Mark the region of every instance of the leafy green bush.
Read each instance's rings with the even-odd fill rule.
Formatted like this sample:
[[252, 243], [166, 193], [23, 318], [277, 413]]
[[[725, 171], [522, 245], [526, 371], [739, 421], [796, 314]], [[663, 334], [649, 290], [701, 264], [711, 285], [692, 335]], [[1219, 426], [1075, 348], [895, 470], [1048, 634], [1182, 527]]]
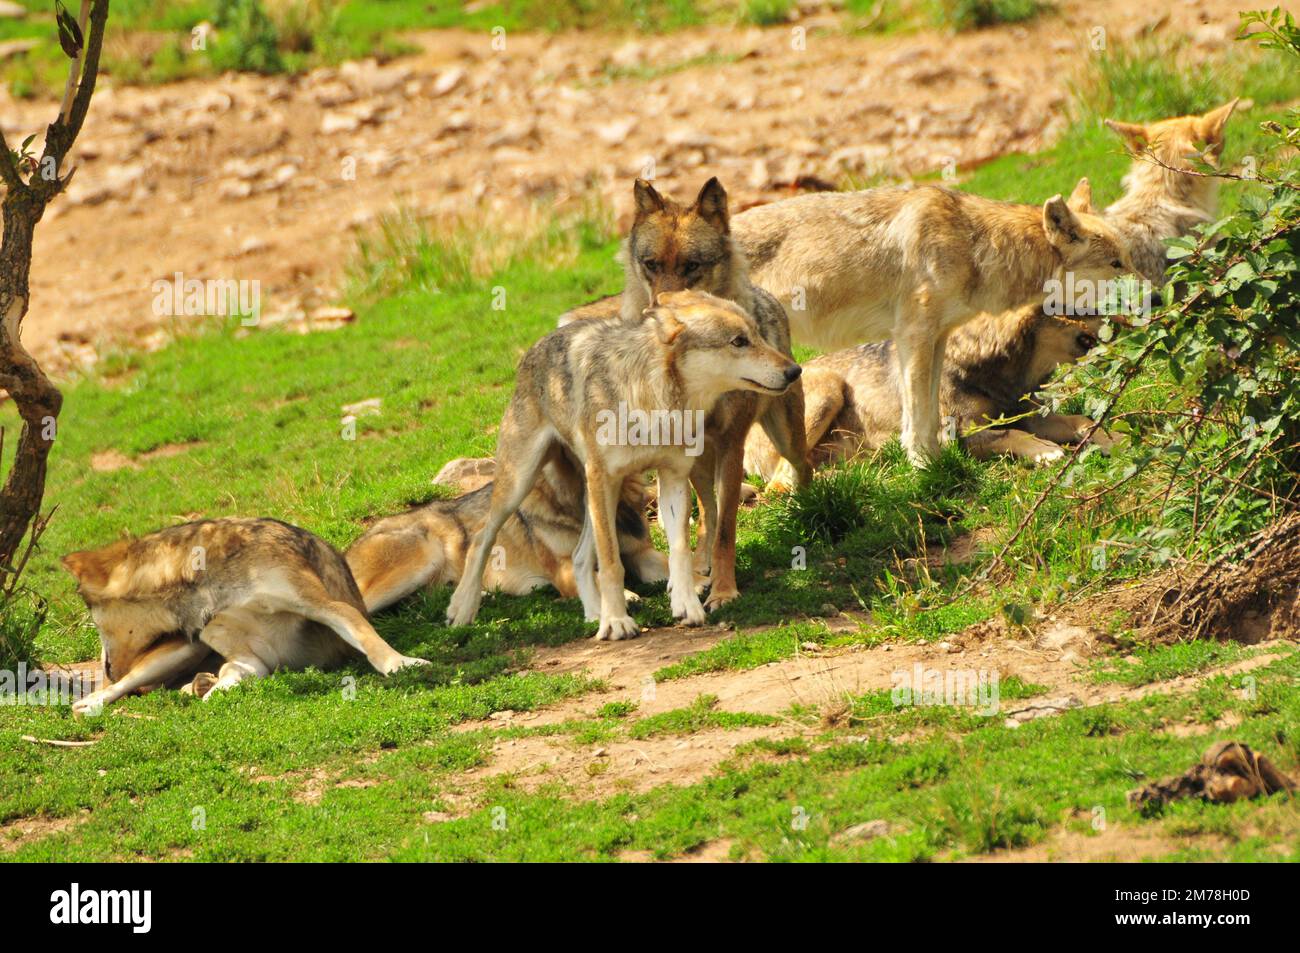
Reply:
[[[1207, 169], [1201, 174], [1251, 178], [1259, 184], [1243, 193], [1238, 210], [1193, 235], [1172, 241], [1166, 300], [1149, 318], [1138, 318], [1075, 376], [1089, 416], [1109, 418], [1130, 437], [1086, 489], [1088, 500], [1110, 499], [1121, 486], [1143, 518], [1121, 543], [1134, 556], [1162, 561], [1178, 549], [1204, 556], [1221, 550], [1295, 505], [1300, 448], [1300, 172], [1293, 153], [1300, 140], [1300, 114], [1293, 110], [1283, 121], [1262, 124], [1279, 149], [1238, 176]], [[1243, 13], [1242, 36], [1257, 25], [1263, 46], [1300, 58], [1300, 34], [1290, 13]]]
[[215, 22], [219, 32], [210, 53], [213, 64], [218, 68], [261, 73], [274, 73], [282, 71], [284, 66], [280, 51], [278, 30], [260, 0], [218, 0], [215, 12]]

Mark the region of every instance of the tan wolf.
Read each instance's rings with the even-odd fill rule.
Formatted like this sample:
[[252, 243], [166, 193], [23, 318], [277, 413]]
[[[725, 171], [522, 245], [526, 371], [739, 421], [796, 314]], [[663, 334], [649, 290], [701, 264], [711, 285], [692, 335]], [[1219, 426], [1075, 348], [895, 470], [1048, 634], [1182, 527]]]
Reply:
[[[428, 664], [425, 660], [403, 656], [386, 643], [368, 622], [362, 598], [344, 559], [332, 546], [305, 530], [271, 519], [224, 518], [186, 523], [138, 539], [118, 541], [100, 549], [69, 553], [62, 562], [73, 576], [99, 630], [106, 687], [80, 699], [72, 708], [79, 713], [94, 711], [134, 691], [195, 678], [203, 696], [279, 669], [337, 666], [359, 653], [385, 676], [406, 666]], [[205, 664], [222, 662], [215, 676], [204, 671]]]
[[732, 218], [733, 233], [749, 261], [753, 281], [776, 296], [786, 308], [794, 341], [829, 349], [892, 338], [897, 355], [901, 396], [901, 438], [911, 460], [920, 465], [939, 450], [939, 392], [944, 350], [950, 332], [983, 311], [1000, 312], [1043, 299], [1046, 281], [1072, 273], [1076, 283], [1114, 278], [1134, 269], [1114, 227], [1096, 215], [1074, 212], [1059, 194], [1038, 207], [994, 201], [943, 187], [928, 185], [803, 195], [748, 210]]
[[1222, 154], [1226, 124], [1240, 101], [1236, 99], [1204, 114], [1171, 118], [1148, 124], [1128, 123], [1107, 118], [1106, 125], [1122, 137], [1135, 158], [1123, 180], [1124, 196], [1105, 209], [1103, 215], [1129, 249], [1138, 272], [1153, 283], [1162, 284], [1167, 262], [1166, 239], [1188, 234], [1195, 225], [1211, 222], [1217, 213], [1218, 178], [1187, 173], [1196, 169], [1194, 160], [1200, 159], [1216, 167]]
[[753, 318], [733, 302], [699, 292], [661, 293], [646, 315], [575, 321], [546, 336], [527, 352], [518, 366], [515, 391], [498, 431], [495, 478], [487, 521], [470, 548], [463, 574], [448, 606], [448, 624], [467, 625], [478, 613], [484, 571], [499, 530], [532, 488], [542, 465], [566, 455], [580, 467], [585, 480], [588, 516], [574, 559], [576, 583], [588, 618], [600, 618], [596, 639], [623, 639], [640, 634], [627, 612], [615, 525], [616, 505], [625, 479], [654, 468], [659, 477], [658, 514], [669, 540], [669, 594], [674, 618], [701, 625], [706, 615], [696, 593], [689, 538], [691, 452], [703, 452], [703, 423], [724, 393], [740, 389], [776, 396], [800, 377], [801, 367], [764, 341]]
[[[455, 498], [437, 500], [376, 522], [347, 549], [345, 556], [369, 612], [380, 611], [425, 586], [457, 583], [462, 576], [470, 543], [484, 529], [492, 493], [493, 460], [463, 460], [444, 466], [435, 483], [453, 482], [469, 491]], [[568, 458], [556, 457], [542, 467], [535, 485], [502, 527], [493, 558], [488, 561], [483, 583], [487, 588], [521, 595], [549, 584], [565, 597], [578, 596], [572, 559], [582, 528], [586, 506], [582, 475]], [[624, 563], [642, 582], [651, 583], [667, 580], [667, 560], [653, 545], [645, 516], [644, 483], [639, 479], [626, 480], [616, 516], [619, 549]]]
[[[608, 297], [569, 311], [559, 319], [561, 326], [582, 318], [606, 318], [619, 313], [627, 320], [636, 320], [659, 292], [693, 289], [731, 300], [753, 316], [765, 341], [786, 356], [792, 354], [787, 316], [778, 302], [749, 281], [745, 260], [731, 239], [727, 194], [715, 177], [702, 187], [694, 203], [686, 207], [661, 194], [648, 182], [639, 179], [634, 183], [635, 219], [620, 254], [626, 275], [622, 295]], [[707, 421], [705, 452], [697, 459], [690, 478], [700, 500], [700, 529], [695, 568], [709, 574], [710, 586], [706, 608], [716, 608], [739, 596], [735, 578], [735, 539], [737, 514], [742, 487], [744, 439], [756, 419], [783, 458], [771, 481], [774, 488], [787, 489], [805, 484], [810, 478], [803, 428], [803, 391], [797, 382], [779, 397], [749, 392], [729, 394], [717, 403]]]

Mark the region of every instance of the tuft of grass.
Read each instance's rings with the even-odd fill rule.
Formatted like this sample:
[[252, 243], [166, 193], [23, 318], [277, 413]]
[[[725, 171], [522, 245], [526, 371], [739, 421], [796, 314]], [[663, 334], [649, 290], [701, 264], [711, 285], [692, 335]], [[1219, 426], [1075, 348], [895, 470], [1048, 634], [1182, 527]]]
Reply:
[[403, 291], [433, 294], [464, 289], [496, 272], [525, 261], [557, 269], [572, 266], [580, 253], [606, 246], [614, 237], [613, 214], [596, 200], [587, 200], [577, 209], [557, 214], [537, 207], [514, 222], [509, 229], [485, 232], [479, 219], [463, 215], [430, 221], [407, 210], [381, 217], [375, 228], [358, 239], [357, 251], [348, 269], [349, 298], [359, 303], [375, 302]]
[[1198, 640], [1159, 646], [1137, 647], [1129, 656], [1103, 659], [1096, 662], [1091, 673], [1092, 680], [1098, 683], [1117, 683], [1130, 686], [1137, 686], [1201, 672], [1217, 667], [1234, 663], [1253, 654], [1253, 650], [1237, 642]]
[[44, 602], [20, 590], [7, 596], [0, 596], [0, 669], [14, 671], [20, 663], [34, 664], [37, 639], [45, 619], [46, 611]]
[[770, 26], [787, 22], [791, 11], [794, 7], [794, 0], [744, 0], [741, 17], [746, 22], [761, 26]]
[[744, 727], [766, 726], [778, 723], [779, 719], [773, 716], [742, 712], [727, 712], [717, 710], [718, 700], [717, 695], [703, 694], [688, 706], [644, 718], [632, 724], [628, 732], [630, 739], [641, 740], [662, 735], [685, 735], [712, 728], [730, 729]]
[[823, 623], [810, 622], [787, 625], [752, 633], [741, 633], [724, 640], [705, 650], [687, 656], [678, 662], [660, 669], [653, 674], [656, 681], [667, 681], [709, 672], [724, 671], [743, 671], [794, 656], [805, 641], [823, 644], [830, 638], [830, 632]]
[[1047, 9], [1048, 5], [1039, 0], [930, 0], [930, 18], [935, 25], [959, 31], [984, 28], [1001, 24], [1021, 22], [1031, 19]]

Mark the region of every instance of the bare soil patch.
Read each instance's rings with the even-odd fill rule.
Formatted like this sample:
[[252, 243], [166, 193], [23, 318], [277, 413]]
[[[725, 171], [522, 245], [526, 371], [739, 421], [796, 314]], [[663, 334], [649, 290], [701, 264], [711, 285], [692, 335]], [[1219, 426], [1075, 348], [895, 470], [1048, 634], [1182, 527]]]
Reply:
[[[400, 206], [428, 215], [472, 215], [493, 231], [534, 208], [563, 209], [596, 192], [624, 217], [630, 209], [630, 181], [652, 158], [658, 185], [681, 196], [715, 173], [726, 183], [736, 208], [789, 194], [798, 179], [927, 174], [955, 162], [959, 173], [1000, 154], [1040, 148], [1063, 129], [1070, 82], [1089, 54], [1090, 31], [1102, 26], [1113, 43], [1148, 30], [1186, 34], [1191, 57], [1221, 53], [1235, 29], [1238, 0], [1204, 0], [1155, 11], [1118, 0], [1064, 0], [1055, 13], [1024, 24], [956, 35], [856, 36], [808, 30], [803, 50], [794, 48], [791, 29], [696, 29], [656, 37], [599, 34], [509, 35], [505, 52], [492, 50], [490, 34], [447, 31], [419, 36], [422, 53], [388, 64], [356, 63], [292, 78], [233, 75], [148, 88], [104, 86], [97, 94], [73, 158], [79, 169], [69, 193], [54, 203], [37, 233], [26, 346], [56, 371], [89, 367], [104, 345], [157, 348], [198, 319], [157, 313], [154, 281], [184, 278], [259, 281], [266, 321], [295, 318], [336, 301], [355, 229]], [[16, 101], [0, 90], [0, 121], [13, 142], [42, 133], [52, 104]]]

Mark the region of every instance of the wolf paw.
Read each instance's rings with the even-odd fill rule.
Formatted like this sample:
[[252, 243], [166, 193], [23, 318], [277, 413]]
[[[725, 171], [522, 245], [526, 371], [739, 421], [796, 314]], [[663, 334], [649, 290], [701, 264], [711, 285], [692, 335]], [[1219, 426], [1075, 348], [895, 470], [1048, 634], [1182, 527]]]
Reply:
[[192, 695], [201, 699], [206, 699], [219, 679], [215, 673], [205, 672], [198, 672], [191, 681], [179, 689], [180, 694]]
[[458, 626], [469, 625], [475, 620], [481, 599], [480, 592], [463, 592], [458, 588], [452, 598], [447, 610], [446, 618], [448, 626]]
[[633, 619], [627, 616], [615, 616], [606, 619], [602, 619], [597, 633], [594, 638], [598, 641], [617, 641], [635, 638], [640, 635], [640, 628]]
[[390, 675], [397, 671], [410, 667], [427, 666], [431, 664], [429, 661], [421, 658], [398, 655], [395, 654], [391, 659], [387, 660], [379, 670], [383, 675]]
[[738, 590], [733, 590], [729, 591], [714, 590], [710, 593], [709, 597], [704, 604], [704, 608], [709, 611], [715, 610], [737, 599], [740, 595]]
[[103, 711], [104, 707], [114, 699], [106, 689], [92, 693], [74, 701], [71, 708], [73, 714], [79, 716], [99, 716]]
[[706, 620], [706, 612], [697, 595], [692, 591], [686, 596], [679, 596], [674, 592], [671, 600], [673, 617], [687, 625], [702, 625]]

